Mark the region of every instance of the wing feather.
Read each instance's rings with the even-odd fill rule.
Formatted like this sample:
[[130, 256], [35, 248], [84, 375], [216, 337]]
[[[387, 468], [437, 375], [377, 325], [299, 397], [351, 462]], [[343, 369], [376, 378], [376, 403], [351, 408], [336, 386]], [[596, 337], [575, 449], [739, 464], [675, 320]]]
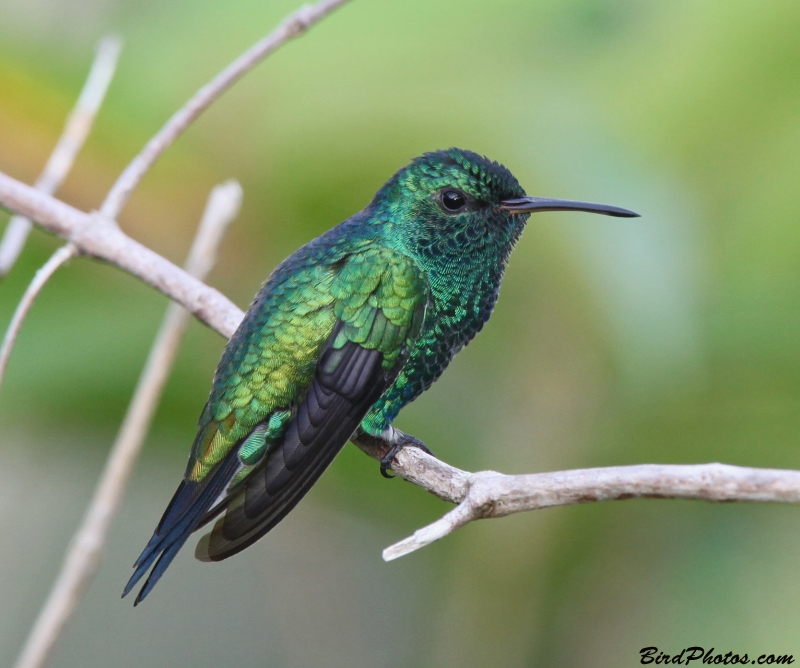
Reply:
[[209, 536], [198, 544], [197, 556], [204, 560], [218, 561], [233, 555], [251, 545], [271, 529], [296, 505], [350, 438], [371, 406], [398, 375], [395, 369], [387, 371], [381, 367], [382, 353], [349, 341], [339, 350], [326, 349], [311, 385], [281, 443], [248, 477], [243, 488], [231, 502], [224, 518], [218, 522]]

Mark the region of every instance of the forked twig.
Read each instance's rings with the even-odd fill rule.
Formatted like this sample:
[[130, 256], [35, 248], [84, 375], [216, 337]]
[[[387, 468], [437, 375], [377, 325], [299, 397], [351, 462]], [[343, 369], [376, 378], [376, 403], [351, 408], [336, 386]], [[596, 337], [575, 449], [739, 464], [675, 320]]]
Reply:
[[[82, 523], [70, 544], [60, 572], [20, 654], [16, 668], [38, 668], [44, 665], [64, 627], [76, 608], [99, 565], [111, 522], [119, 506], [134, 464], [150, 425], [190, 316], [187, 310], [171, 302], [139, 380], [136, 390]], [[238, 183], [232, 181], [213, 189], [186, 264], [186, 270], [202, 280], [215, 264], [217, 249], [227, 228], [239, 211], [242, 193]]]
[[[43, 171], [34, 184], [35, 188], [50, 195], [54, 194], [66, 177], [91, 130], [96, 115], [101, 105], [113, 77], [122, 45], [121, 40], [115, 36], [105, 36], [98, 44], [94, 60], [84, 86], [74, 107], [67, 119], [64, 130]], [[15, 215], [9, 221], [0, 244], [0, 278], [4, 277], [14, 265], [24, 246], [32, 226], [31, 220], [23, 216]]]
[[112, 221], [96, 213], [87, 214], [57, 199], [40, 192], [35, 189], [0, 172], [0, 204], [16, 212], [30, 217], [45, 229], [73, 243], [81, 254], [103, 260], [124, 270], [137, 277], [187, 308], [200, 320], [227, 338], [231, 336], [245, 314], [220, 292], [198, 280], [176, 265], [128, 236]]
[[[505, 516], [519, 512], [584, 503], [637, 498], [677, 498], [713, 501], [800, 503], [800, 471], [740, 467], [717, 463], [696, 465], [641, 465], [572, 470], [559, 472], [518, 475], [505, 475], [491, 471], [471, 473], [453, 467], [411, 446], [398, 453], [392, 467], [397, 474], [443, 499], [458, 505], [439, 520], [417, 531], [412, 536], [385, 549], [382, 558], [389, 561], [413, 552], [451, 533], [474, 520]], [[372, 439], [361, 436], [356, 443], [370, 456], [380, 460], [386, 449]]]
[[24, 184], [0, 173], [0, 203], [21, 215], [35, 220], [45, 228], [69, 240], [83, 253], [115, 264], [138, 276], [183, 305], [201, 320], [227, 337], [231, 336], [244, 313], [218, 292], [206, 286], [126, 235], [120, 230], [115, 221], [136, 186], [160, 156], [202, 112], [240, 78], [268, 55], [293, 38], [298, 36], [349, 0], [320, 0], [317, 4], [304, 6], [287, 16], [275, 30], [254, 45], [197, 92], [164, 126], [132, 161], [117, 180], [105, 199], [98, 214], [85, 214], [53, 198], [38, 197]]

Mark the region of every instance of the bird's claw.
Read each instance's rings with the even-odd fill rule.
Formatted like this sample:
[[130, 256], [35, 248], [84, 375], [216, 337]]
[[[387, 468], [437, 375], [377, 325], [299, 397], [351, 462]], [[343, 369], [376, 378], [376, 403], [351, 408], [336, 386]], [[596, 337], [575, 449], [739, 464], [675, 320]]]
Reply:
[[388, 473], [387, 469], [390, 469], [392, 461], [397, 452], [401, 449], [402, 446], [396, 445], [391, 447], [387, 454], [380, 460], [380, 472], [383, 477], [387, 479], [391, 479], [397, 476]]
[[402, 433], [402, 437], [392, 445], [387, 453], [380, 461], [380, 472], [383, 477], [389, 479], [396, 477], [396, 476], [389, 474], [387, 470], [391, 468], [392, 462], [394, 458], [400, 450], [407, 446], [415, 447], [432, 456], [434, 456], [431, 450], [420, 440], [412, 436]]

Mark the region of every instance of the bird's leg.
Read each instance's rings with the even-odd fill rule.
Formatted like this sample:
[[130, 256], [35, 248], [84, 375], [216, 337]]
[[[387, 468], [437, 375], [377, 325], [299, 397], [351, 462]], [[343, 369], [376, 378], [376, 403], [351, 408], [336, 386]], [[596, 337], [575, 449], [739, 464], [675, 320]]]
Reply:
[[397, 453], [403, 448], [407, 446], [417, 447], [429, 455], [434, 456], [430, 450], [422, 441], [391, 426], [390, 426], [377, 438], [389, 447], [387, 454], [380, 461], [380, 467], [381, 475], [386, 478], [391, 478], [396, 477], [387, 473], [387, 469], [391, 469], [392, 462]]

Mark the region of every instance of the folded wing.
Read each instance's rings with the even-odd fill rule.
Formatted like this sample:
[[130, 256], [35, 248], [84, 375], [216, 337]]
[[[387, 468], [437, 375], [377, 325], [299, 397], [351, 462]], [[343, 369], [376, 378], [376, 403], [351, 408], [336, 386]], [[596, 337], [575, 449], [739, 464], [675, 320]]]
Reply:
[[[408, 258], [386, 248], [371, 247], [347, 256], [331, 274], [322, 272], [316, 286], [303, 285], [303, 299], [284, 289], [283, 299], [261, 299], [260, 309], [274, 312], [252, 316], [259, 298], [248, 313], [251, 331], [232, 341], [225, 353], [215, 383], [185, 476], [150, 542], [135, 565], [136, 570], [123, 595], [153, 566], [150, 576], [137, 597], [137, 603], [147, 595], [191, 533], [223, 512], [210, 534], [201, 539], [195, 555], [202, 560], [220, 561], [246, 548], [274, 527], [302, 498], [350, 438], [374, 402], [395, 381], [422, 326], [428, 292], [424, 277]], [[316, 344], [296, 335], [310, 319], [317, 323], [312, 329], [322, 339]], [[315, 358], [305, 365], [296, 350], [313, 351]], [[271, 331], [282, 324], [295, 334]], [[304, 388], [291, 397], [292, 384]]]

